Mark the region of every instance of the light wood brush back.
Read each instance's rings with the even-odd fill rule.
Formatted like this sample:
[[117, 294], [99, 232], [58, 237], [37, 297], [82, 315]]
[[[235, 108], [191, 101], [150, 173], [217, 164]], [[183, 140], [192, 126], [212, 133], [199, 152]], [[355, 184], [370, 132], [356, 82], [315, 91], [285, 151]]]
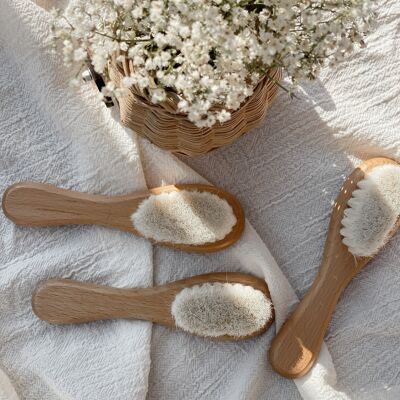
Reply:
[[231, 207], [237, 221], [230, 233], [220, 240], [199, 245], [183, 244], [164, 242], [152, 242], [179, 250], [191, 252], [211, 252], [218, 251], [230, 246], [239, 239], [243, 231], [245, 219], [243, 209], [234, 196], [220, 188], [208, 185], [196, 184], [186, 184], [165, 186], [123, 196], [112, 196], [96, 195], [63, 189], [47, 184], [31, 182], [22, 182], [9, 187], [3, 197], [2, 205], [4, 213], [8, 218], [18, 225], [29, 226], [53, 226], [81, 224], [94, 224], [108, 226], [132, 233], [138, 236], [142, 236], [134, 227], [131, 220], [131, 216], [137, 209], [140, 203], [150, 196], [173, 191], [203, 191], [212, 193], [227, 201]]
[[[46, 281], [37, 289], [32, 298], [32, 307], [35, 314], [40, 318], [51, 323], [60, 324], [80, 323], [101, 320], [116, 319], [120, 318], [146, 320], [175, 329], [176, 325], [171, 313], [171, 305], [177, 294], [186, 288], [207, 283], [238, 283], [249, 286], [260, 291], [270, 300], [270, 293], [264, 280], [247, 274], [228, 272], [221, 272], [195, 276], [152, 288], [138, 288], [132, 289], [107, 287], [89, 283], [85, 283], [67, 279]], [[217, 337], [218, 340], [239, 340], [258, 336], [267, 330], [274, 320], [274, 315], [272, 311], [271, 317], [261, 329], [245, 337], [228, 336], [228, 335]]]
[[347, 204], [358, 184], [371, 169], [381, 165], [397, 162], [386, 158], [375, 158], [366, 161], [352, 172], [344, 183], [334, 205], [328, 230], [323, 257], [318, 275], [308, 292], [297, 307], [284, 324], [273, 341], [269, 353], [269, 359], [274, 369], [283, 376], [289, 378], [297, 378], [306, 374], [313, 366], [319, 354], [328, 325], [340, 296], [353, 277], [365, 267], [372, 257], [356, 257], [348, 251], [347, 246], [343, 244], [341, 235], [342, 221]]

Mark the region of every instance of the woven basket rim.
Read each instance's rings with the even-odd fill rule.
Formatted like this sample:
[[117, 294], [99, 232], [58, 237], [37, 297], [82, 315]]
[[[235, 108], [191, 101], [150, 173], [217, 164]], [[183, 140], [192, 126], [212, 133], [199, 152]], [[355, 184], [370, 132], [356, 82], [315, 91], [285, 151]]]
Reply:
[[[174, 115], [178, 117], [181, 116], [187, 118], [188, 113], [177, 110], [167, 106], [168, 102], [165, 101], [157, 103], [152, 102], [144, 96], [142, 91], [135, 86], [137, 85], [132, 85], [129, 89], [134, 96], [136, 101], [149, 108], [155, 110], [163, 112], [167, 112]], [[244, 99], [238, 108], [234, 109], [229, 109], [220, 105], [215, 105], [209, 109], [212, 111], [218, 111], [224, 109], [232, 114], [236, 112], [246, 105], [250, 102], [254, 93], [269, 82], [270, 83], [274, 83], [270, 76], [274, 76], [278, 72], [279, 68], [270, 68], [271, 74], [266, 73], [265, 75], [260, 78], [258, 82], [254, 85], [252, 94], [251, 94]], [[119, 63], [113, 62], [112, 66], [118, 70], [118, 72], [124, 76], [126, 76], [126, 73], [123, 67]], [[173, 103], [177, 106], [177, 100], [171, 99]], [[178, 97], [180, 95], [172, 91], [171, 91], [174, 95]], [[181, 99], [185, 99], [182, 96]]]
[[[122, 124], [139, 134], [146, 137], [152, 142], [162, 148], [170, 151], [191, 156], [206, 153], [221, 146], [231, 143], [243, 134], [259, 125], [264, 118], [270, 105], [276, 94], [279, 86], [277, 82], [281, 79], [282, 70], [278, 68], [270, 71], [268, 76], [263, 77], [255, 87], [252, 94], [246, 98], [238, 109], [231, 112], [231, 119], [223, 123], [217, 122], [211, 127], [198, 127], [188, 119], [187, 113], [177, 113], [170, 104], [164, 105], [150, 103], [148, 98], [143, 98], [134, 88], [130, 88], [129, 93], [118, 100]], [[119, 68], [114, 64], [110, 64], [110, 78], [118, 85], [130, 70]]]

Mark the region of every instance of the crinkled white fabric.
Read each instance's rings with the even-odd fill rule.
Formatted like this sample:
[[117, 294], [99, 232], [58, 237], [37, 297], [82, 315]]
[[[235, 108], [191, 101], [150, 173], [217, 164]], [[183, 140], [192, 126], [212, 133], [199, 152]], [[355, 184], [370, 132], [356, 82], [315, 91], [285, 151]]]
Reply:
[[[152, 249], [149, 243], [130, 234], [100, 227], [90, 226], [59, 228], [18, 228], [0, 212], [0, 367], [8, 376], [20, 399], [38, 400], [71, 399], [98, 400], [144, 398], [146, 394], [150, 360], [151, 324], [144, 322], [116, 321], [74, 326], [52, 326], [36, 318], [31, 311], [31, 294], [40, 281], [55, 277], [70, 278], [117, 286], [148, 286], [152, 284]], [[104, 106], [95, 101], [93, 93], [85, 96], [74, 93], [69, 89], [67, 71], [46, 52], [48, 33], [48, 14], [31, 2], [19, 0], [3, 0], [0, 9], [0, 189], [1, 196], [7, 186], [18, 181], [30, 180], [50, 183], [66, 188], [104, 194], [119, 194], [145, 189], [145, 183], [135, 139], [111, 118]], [[13, 395], [8, 383], [0, 375], [0, 398], [10, 400]]]
[[7, 375], [1, 370], [0, 371], [0, 400], [17, 400], [19, 399], [17, 394]]
[[[16, 228], [2, 216], [0, 222], [3, 252], [0, 256], [0, 364], [21, 399], [142, 399], [147, 394], [148, 399], [301, 399], [294, 383], [275, 374], [267, 362], [267, 349], [275, 332], [274, 328], [259, 338], [237, 343], [215, 342], [154, 326], [151, 346], [152, 366], [148, 383], [150, 330], [148, 323], [121, 321], [66, 327], [49, 326], [36, 320], [30, 309], [30, 295], [38, 281], [52, 277], [71, 277], [119, 286], [150, 285], [152, 272], [150, 246], [144, 241], [118, 231], [95, 227], [36, 229]], [[156, 248], [154, 262], [156, 284], [200, 273], [229, 270], [246, 271], [267, 278], [277, 313], [277, 325], [281, 324], [296, 300], [295, 293], [266, 247], [264, 240], [300, 295], [311, 285], [321, 256], [331, 203], [343, 178], [360, 158], [385, 153], [399, 156], [399, 136], [395, 129], [399, 123], [398, 80], [400, 65], [397, 52], [399, 6], [393, 1], [383, 3], [378, 32], [370, 39], [370, 47], [333, 72], [324, 74], [321, 82], [305, 86], [301, 99], [290, 102], [284, 94], [279, 97], [263, 127], [229, 147], [190, 161], [191, 165], [214, 182], [236, 194], [243, 204], [249, 219], [261, 236], [247, 222], [244, 237], [233, 247], [217, 254], [197, 255]], [[101, 193], [125, 193], [145, 186], [134, 140], [114, 123], [105, 109], [94, 106], [91, 97], [67, 94], [65, 72], [42, 52], [47, 26], [46, 15], [26, 0], [5, 0], [0, 11], [0, 88], [4, 105], [0, 111], [1, 190], [16, 180], [31, 179], [51, 182], [66, 187]], [[295, 382], [304, 399], [388, 399], [397, 392], [399, 356], [397, 345], [399, 320], [395, 249], [396, 239], [375, 262], [380, 268], [371, 267], [353, 282], [340, 303], [327, 337], [337, 366], [338, 382], [326, 346], [322, 352], [320, 362], [308, 376]], [[204, 180], [180, 161], [142, 140], [141, 153], [148, 186]]]

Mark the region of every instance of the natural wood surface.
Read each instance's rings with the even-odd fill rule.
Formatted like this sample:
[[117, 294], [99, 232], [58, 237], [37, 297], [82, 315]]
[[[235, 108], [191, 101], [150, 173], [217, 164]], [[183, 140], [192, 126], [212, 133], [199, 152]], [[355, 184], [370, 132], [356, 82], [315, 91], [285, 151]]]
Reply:
[[[263, 292], [266, 297], [270, 299], [270, 293], [264, 280], [247, 274], [228, 272], [222, 272], [195, 276], [156, 287], [149, 288], [123, 289], [97, 285], [90, 283], [85, 283], [67, 279], [46, 281], [37, 289], [32, 298], [32, 307], [35, 314], [40, 318], [51, 323], [60, 324], [79, 323], [100, 320], [116, 319], [120, 318], [146, 320], [172, 328], [176, 328], [171, 312], [171, 305], [177, 294], [185, 288], [200, 284], [216, 282], [227, 283], [239, 283], [250, 286]], [[222, 340], [239, 340], [257, 336], [265, 332], [274, 320], [274, 314], [263, 328], [246, 337], [221, 336], [215, 339]]]
[[139, 232], [133, 227], [130, 217], [135, 211], [140, 203], [152, 194], [159, 194], [163, 192], [186, 190], [194, 190], [211, 192], [226, 200], [230, 204], [237, 219], [237, 223], [226, 237], [218, 241], [201, 245], [192, 245], [163, 242], [156, 242], [161, 245], [188, 252], [211, 252], [221, 250], [231, 245], [239, 239], [243, 231], [245, 221], [243, 209], [234, 196], [220, 188], [208, 185], [194, 184], [187, 184], [173, 185], [156, 188], [141, 192], [123, 196], [109, 196], [88, 194], [59, 188], [52, 185], [32, 182], [23, 182], [15, 184], [8, 188], [3, 197], [2, 205], [4, 213], [7, 217], [18, 225], [29, 226], [55, 226], [81, 224], [94, 224], [113, 227], [121, 230], [130, 232], [140, 236]]
[[354, 170], [345, 182], [335, 202], [332, 213], [322, 261], [319, 272], [312, 286], [300, 303], [284, 324], [273, 341], [269, 353], [269, 359], [274, 369], [280, 374], [288, 378], [297, 378], [306, 374], [314, 364], [320, 351], [324, 336], [335, 307], [341, 294], [351, 280], [373, 257], [355, 257], [349, 252], [347, 246], [343, 244], [340, 232], [342, 227], [341, 223], [344, 211], [347, 207], [347, 203], [360, 180], [374, 167], [384, 164], [397, 162], [386, 158], [375, 158], [367, 161]]

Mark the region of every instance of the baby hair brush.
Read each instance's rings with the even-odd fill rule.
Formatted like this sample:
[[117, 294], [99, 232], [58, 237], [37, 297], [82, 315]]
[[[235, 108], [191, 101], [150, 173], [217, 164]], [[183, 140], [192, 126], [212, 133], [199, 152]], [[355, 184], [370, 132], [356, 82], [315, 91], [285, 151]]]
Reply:
[[115, 288], [80, 282], [66, 279], [58, 280], [53, 279], [43, 283], [35, 292], [32, 299], [33, 310], [38, 317], [51, 323], [61, 324], [78, 323], [121, 318], [147, 320], [172, 328], [177, 328], [195, 335], [222, 340], [240, 340], [258, 336], [267, 330], [274, 320], [274, 313], [268, 288], [264, 280], [242, 273], [223, 272], [201, 275], [150, 288]]
[[88, 194], [59, 188], [48, 184], [26, 182], [16, 184], [8, 188], [4, 195], [2, 204], [5, 215], [17, 225], [32, 226], [54, 226], [78, 224], [95, 224], [117, 228], [146, 238], [161, 245], [185, 251], [202, 252], [211, 252], [223, 249], [231, 245], [239, 239], [244, 229], [244, 214], [240, 204], [231, 194], [217, 187], [197, 184], [186, 184], [161, 187], [138, 193], [121, 196], [109, 196]]
[[289, 317], [273, 340], [269, 353], [270, 362], [276, 371], [287, 378], [297, 378], [306, 374], [316, 361], [332, 314], [340, 296], [352, 278], [369, 262], [397, 231], [400, 221], [400, 164], [388, 158], [373, 158], [362, 163], [346, 180], [335, 202], [331, 217], [322, 263], [318, 274], [312, 286], [295, 310]]

